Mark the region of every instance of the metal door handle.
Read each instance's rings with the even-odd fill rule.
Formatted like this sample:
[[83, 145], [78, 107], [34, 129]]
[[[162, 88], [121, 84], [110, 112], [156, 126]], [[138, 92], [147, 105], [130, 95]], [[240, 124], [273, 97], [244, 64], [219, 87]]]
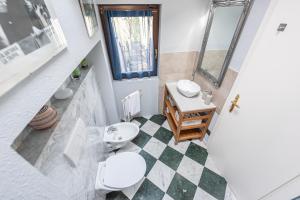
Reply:
[[236, 108], [240, 108], [238, 104], [239, 98], [240, 100], [240, 96], [238, 93], [233, 101], [230, 102], [232, 103], [230, 108], [229, 111], [230, 112], [231, 112]]

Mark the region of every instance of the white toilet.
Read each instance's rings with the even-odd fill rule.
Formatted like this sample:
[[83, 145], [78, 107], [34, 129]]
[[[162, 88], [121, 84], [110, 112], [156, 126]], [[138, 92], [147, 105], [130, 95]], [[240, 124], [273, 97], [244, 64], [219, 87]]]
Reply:
[[137, 153], [131, 152], [125, 152], [114, 155], [110, 157], [105, 161], [99, 163], [96, 180], [95, 187], [96, 190], [100, 190], [105, 193], [116, 191], [120, 191], [124, 189], [132, 186], [136, 184], [143, 179], [146, 171], [146, 163], [143, 157]]
[[[143, 157], [137, 153], [133, 152], [125, 152], [117, 154], [111, 156], [104, 161], [99, 163], [97, 173], [95, 185], [95, 189], [102, 193], [106, 193], [114, 191], [118, 191], [133, 186], [143, 179], [146, 171], [146, 163]], [[83, 120], [79, 118], [76, 123], [70, 135], [69, 140], [64, 150], [63, 154], [66, 159], [72, 167], [77, 167], [80, 160], [81, 155], [84, 150], [85, 144], [87, 139], [88, 131], [94, 130], [98, 132], [100, 138], [103, 130], [99, 128], [95, 127], [91, 127], [87, 128]], [[118, 132], [122, 133], [122, 126], [118, 127]], [[135, 129], [139, 129], [134, 126], [129, 124], [123, 124], [125, 125], [135, 127]], [[123, 134], [126, 136], [129, 134]], [[123, 143], [123, 140], [119, 141]]]

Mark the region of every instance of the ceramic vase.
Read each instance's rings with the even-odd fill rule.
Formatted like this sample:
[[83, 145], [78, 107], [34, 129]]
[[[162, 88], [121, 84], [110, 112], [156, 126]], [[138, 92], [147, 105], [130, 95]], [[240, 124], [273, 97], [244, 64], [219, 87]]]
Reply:
[[48, 129], [54, 126], [58, 120], [57, 111], [53, 108], [50, 106], [46, 105], [41, 108], [41, 109], [31, 121], [29, 124], [33, 129], [38, 130], [43, 130]]

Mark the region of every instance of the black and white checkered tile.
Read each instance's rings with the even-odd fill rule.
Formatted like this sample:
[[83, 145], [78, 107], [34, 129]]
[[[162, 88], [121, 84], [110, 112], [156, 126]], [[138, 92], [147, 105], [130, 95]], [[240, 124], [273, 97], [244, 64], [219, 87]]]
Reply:
[[136, 152], [144, 157], [147, 165], [147, 170], [144, 179], [139, 183], [133, 187], [124, 190], [119, 192], [112, 192], [107, 195], [107, 199], [116, 200], [124, 199], [125, 200], [131, 199], [136, 200], [217, 200], [231, 200], [235, 199], [227, 184], [226, 180], [221, 176], [207, 152], [205, 144], [199, 140], [181, 142], [176, 145], [174, 143], [174, 138], [164, 115], [154, 115], [135, 118], [132, 122], [140, 126], [140, 132], [138, 136], [124, 148], [120, 149], [117, 153], [127, 151]]

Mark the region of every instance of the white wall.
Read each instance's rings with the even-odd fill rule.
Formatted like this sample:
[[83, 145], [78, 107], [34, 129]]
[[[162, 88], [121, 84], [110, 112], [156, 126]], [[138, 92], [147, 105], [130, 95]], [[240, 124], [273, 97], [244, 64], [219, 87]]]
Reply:
[[206, 48], [208, 50], [228, 50], [231, 43], [232, 39], [241, 15], [243, 10], [243, 6], [234, 6], [230, 7], [217, 7], [215, 10], [212, 25], [210, 31], [208, 40]]
[[119, 116], [124, 117], [123, 114], [123, 110], [121, 102], [121, 98], [122, 99], [129, 94], [137, 90], [141, 91], [141, 116], [157, 114], [158, 112], [158, 97], [159, 81], [158, 77], [152, 77], [150, 78], [134, 79], [119, 81], [115, 81], [113, 82], [114, 88], [116, 94], [118, 110], [119, 112]]
[[[114, 88], [113, 87], [112, 76], [111, 72], [110, 67], [106, 53], [104, 41], [104, 37], [103, 40], [96, 45], [93, 50], [87, 57], [87, 58], [95, 68], [96, 78], [98, 83], [102, 94], [107, 116], [109, 123], [110, 124], [115, 123], [120, 121], [120, 116], [119, 116], [116, 104], [117, 100], [115, 94]], [[103, 38], [103, 34], [101, 34], [102, 36]]]
[[68, 43], [68, 48], [63, 52], [29, 77], [15, 88], [0, 99], [0, 181], [0, 199], [28, 199], [32, 200], [49, 199], [67, 199], [67, 197], [57, 188], [50, 183], [47, 178], [40, 173], [13, 150], [10, 146], [15, 138], [19, 134], [47, 100], [48, 100], [65, 79], [95, 45], [100, 40], [99, 31], [93, 38], [89, 39], [85, 27], [78, 2], [73, 0], [52, 0], [53, 7], [60, 22]]
[[186, 1], [178, 0], [162, 0], [161, 2], [162, 6], [161, 11], [161, 38], [160, 53], [184, 52], [195, 51], [200, 51], [205, 29], [207, 18], [208, 11], [209, 7], [209, 0], [190, 0]]
[[96, 0], [94, 1], [100, 4], [161, 4], [160, 45], [160, 53], [183, 52], [196, 51], [200, 51], [201, 47], [202, 40], [204, 32], [204, 28], [206, 24], [207, 13], [209, 6], [209, 0], [189, 0], [185, 1], [181, 0]]
[[248, 17], [238, 42], [229, 66], [232, 69], [238, 72], [243, 63], [243, 62], [250, 47], [263, 18], [271, 0], [260, 0], [258, 1], [254, 1], [251, 11]]

